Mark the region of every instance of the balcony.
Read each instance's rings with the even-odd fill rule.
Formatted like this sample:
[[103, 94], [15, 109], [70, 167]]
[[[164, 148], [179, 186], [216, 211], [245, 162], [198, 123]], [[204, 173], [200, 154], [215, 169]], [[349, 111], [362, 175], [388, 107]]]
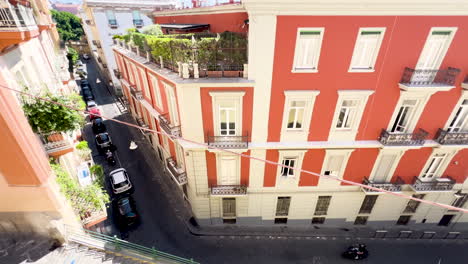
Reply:
[[56, 133], [55, 134], [45, 135], [40, 135], [39, 138], [40, 138], [46, 152], [49, 156], [54, 157], [58, 157], [67, 153], [72, 152], [73, 152], [74, 148], [70, 139], [67, 134]]
[[439, 144], [444, 145], [467, 145], [468, 143], [468, 132], [451, 132], [447, 130], [439, 129], [436, 136], [436, 140]]
[[208, 146], [215, 147], [215, 148], [232, 149], [247, 149], [248, 147], [248, 136], [209, 136], [208, 134], [207, 138], [208, 142], [207, 141]]
[[121, 79], [122, 75], [121, 77], [121, 72], [117, 69], [112, 70], [114, 71], [114, 75], [115, 75], [117, 79]]
[[463, 89], [468, 90], [468, 75], [467, 75], [464, 80], [461, 86], [462, 86]]
[[447, 192], [452, 190], [455, 183], [455, 180], [447, 176], [448, 177], [440, 178], [436, 178], [429, 181], [423, 181], [418, 177], [414, 177], [413, 183], [409, 186], [416, 192]]
[[0, 0], [0, 51], [6, 48], [6, 47], [24, 42], [39, 35], [39, 29], [33, 15], [33, 9], [32, 9], [29, 1], [19, 1], [14, 4], [7, 0]]
[[143, 100], [142, 90], [141, 92], [141, 90], [137, 90], [136, 86], [134, 85], [130, 85], [130, 91], [133, 96], [138, 100]]
[[143, 27], [144, 24], [142, 19], [133, 19], [133, 23], [136, 28], [139, 28]]
[[211, 195], [214, 196], [243, 196], [247, 194], [247, 186], [241, 185], [215, 185], [211, 186]]
[[[149, 127], [144, 121], [142, 118], [138, 117], [136, 119], [137, 124], [141, 127], [146, 128], [148, 129]], [[140, 130], [141, 132], [146, 135], [151, 134], [151, 132], [147, 130], [141, 129]]]
[[409, 91], [423, 91], [420, 89], [430, 88], [428, 89], [439, 91], [447, 91], [455, 87], [455, 81], [457, 77], [461, 70], [454, 68], [450, 68], [442, 70], [427, 70], [413, 69], [406, 67], [404, 71], [403, 75], [400, 81], [399, 85], [402, 90]]
[[181, 133], [180, 126], [174, 126], [174, 125], [170, 123], [169, 119], [168, 114], [163, 114], [165, 115], [159, 115], [159, 123], [161, 128], [169, 135], [171, 135], [177, 137], [181, 137]]
[[167, 168], [170, 174], [179, 185], [182, 185], [187, 183], [187, 178], [186, 173], [183, 169], [179, 167], [174, 159], [170, 157], [171, 158], [167, 158], [166, 163]]
[[[394, 183], [386, 182], [377, 182], [369, 180], [367, 177], [363, 180], [363, 184], [372, 187], [383, 189], [390, 192], [401, 192], [404, 182], [399, 176]], [[367, 194], [369, 194], [384, 193], [382, 192], [361, 187], [362, 191], [366, 193]]]
[[422, 129], [419, 129], [418, 132], [408, 133], [389, 132], [383, 128], [379, 138], [380, 143], [386, 146], [410, 146], [414, 145], [416, 146], [423, 145], [427, 136], [429, 133]]

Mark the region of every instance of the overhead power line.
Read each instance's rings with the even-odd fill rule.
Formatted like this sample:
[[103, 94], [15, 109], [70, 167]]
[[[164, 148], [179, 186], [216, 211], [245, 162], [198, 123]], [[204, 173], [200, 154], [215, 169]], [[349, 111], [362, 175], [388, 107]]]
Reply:
[[[356, 186], [377, 192], [383, 193], [407, 199], [416, 201], [433, 206], [435, 206], [464, 213], [468, 213], [468, 209], [461, 208], [428, 200], [420, 199], [406, 194], [389, 191], [384, 189], [366, 185], [364, 184], [347, 180], [331, 175], [324, 175], [314, 172], [281, 164], [276, 162], [251, 156], [246, 154], [239, 153], [226, 149], [219, 148], [203, 143], [198, 142], [172, 135], [162, 132], [136, 125], [123, 121], [118, 120], [113, 118], [109, 118], [103, 115], [92, 113], [93, 116], [98, 116], [105, 119], [156, 134], [159, 134], [167, 136], [174, 140], [176, 139], [196, 145], [204, 147], [225, 152], [245, 158], [262, 162], [273, 165], [298, 171], [321, 178], [325, 178]], [[76, 108], [35, 95], [6, 86], [0, 84], [1, 88], [10, 90], [17, 93], [27, 96], [32, 97], [71, 109], [80, 112], [87, 114], [91, 114], [91, 113], [85, 110], [81, 110]]]

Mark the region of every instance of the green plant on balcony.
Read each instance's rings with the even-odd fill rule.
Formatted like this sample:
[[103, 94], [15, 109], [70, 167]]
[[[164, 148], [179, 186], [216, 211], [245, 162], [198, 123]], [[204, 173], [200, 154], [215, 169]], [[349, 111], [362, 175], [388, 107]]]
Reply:
[[86, 161], [90, 159], [90, 155], [92, 151], [91, 150], [88, 145], [88, 142], [86, 141], [80, 141], [76, 146], [78, 156], [83, 160]]
[[[36, 98], [23, 98], [23, 110], [32, 128], [36, 133], [45, 134], [72, 131], [79, 128], [84, 122], [84, 116], [77, 110], [81, 110], [82, 104], [75, 96], [68, 96], [54, 95], [47, 93]], [[76, 110], [69, 108], [70, 107], [75, 108]]]
[[95, 183], [91, 185], [84, 187], [80, 186], [76, 179], [72, 178], [59, 164], [52, 162], [51, 161], [50, 165], [54, 172], [56, 176], [56, 181], [60, 188], [60, 190], [64, 195], [70, 202], [72, 207], [76, 210], [81, 218], [85, 218], [93, 211], [97, 211], [102, 210], [102, 206], [110, 202], [109, 195], [103, 190], [99, 184]]
[[95, 180], [96, 185], [97, 183], [103, 190], [105, 187], [105, 181], [104, 174], [104, 170], [102, 166], [98, 164], [96, 164], [90, 167], [90, 171], [93, 175]]

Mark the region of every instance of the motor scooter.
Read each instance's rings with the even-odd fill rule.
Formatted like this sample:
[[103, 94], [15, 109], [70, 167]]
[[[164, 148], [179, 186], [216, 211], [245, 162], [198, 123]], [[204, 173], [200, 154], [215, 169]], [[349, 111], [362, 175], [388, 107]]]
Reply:
[[106, 154], [105, 152], [106, 157], [106, 161], [107, 161], [109, 165], [114, 166], [116, 163], [116, 161], [112, 152], [110, 149], [107, 149]]
[[367, 258], [369, 254], [365, 244], [357, 244], [351, 246], [344, 252], [342, 254], [343, 257], [348, 259], [359, 260]]

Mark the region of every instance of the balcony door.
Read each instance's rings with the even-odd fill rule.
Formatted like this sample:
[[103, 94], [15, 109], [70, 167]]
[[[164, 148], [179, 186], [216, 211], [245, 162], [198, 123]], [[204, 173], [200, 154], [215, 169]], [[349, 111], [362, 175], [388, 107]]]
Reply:
[[450, 123], [448, 130], [450, 132], [464, 132], [468, 131], [468, 99], [465, 99], [460, 106], [451, 122]]
[[238, 135], [237, 128], [237, 118], [235, 102], [233, 101], [224, 101], [224, 100], [220, 102], [219, 109], [219, 130], [218, 132], [220, 136], [236, 136]]
[[177, 103], [174, 88], [170, 85], [164, 83], [164, 85], [167, 97], [167, 101], [169, 110], [171, 124], [174, 126], [178, 126], [179, 124], [179, 118], [178, 114]]
[[377, 166], [375, 170], [371, 179], [373, 182], [378, 183], [385, 183], [391, 179], [394, 169], [395, 162], [396, 162], [398, 158], [398, 154], [384, 154], [386, 155], [382, 155], [376, 166]]
[[[446, 54], [451, 42], [453, 37], [454, 31], [450, 29], [432, 29], [427, 39], [423, 49], [416, 65], [416, 70], [438, 70]], [[436, 75], [436, 71], [420, 71], [422, 72], [415, 73], [412, 78], [412, 82], [432, 82]]]
[[421, 176], [420, 179], [423, 181], [431, 181], [438, 177], [439, 172], [443, 162], [446, 156], [446, 154], [435, 154], [437, 155], [432, 156], [430, 161], [424, 172]]
[[218, 184], [221, 185], [239, 185], [239, 178], [238, 174], [239, 170], [238, 165], [238, 157], [234, 156], [220, 156], [219, 159], [220, 168], [219, 172], [220, 174], [218, 178]]
[[391, 132], [398, 133], [405, 133], [409, 132], [409, 126], [414, 115], [417, 103], [417, 100], [403, 100], [403, 101], [398, 111], [398, 113], [391, 129]]

